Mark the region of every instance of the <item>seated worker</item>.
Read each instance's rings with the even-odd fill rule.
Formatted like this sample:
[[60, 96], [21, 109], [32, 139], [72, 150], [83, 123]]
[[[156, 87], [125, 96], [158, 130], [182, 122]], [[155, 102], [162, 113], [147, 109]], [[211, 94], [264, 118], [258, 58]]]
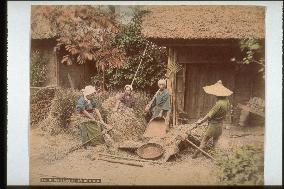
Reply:
[[[230, 107], [230, 104], [228, 98], [227, 100], [227, 96], [230, 96], [233, 92], [228, 89], [224, 87], [221, 80], [218, 81], [218, 82], [213, 85], [203, 87], [204, 91], [208, 94], [212, 94], [212, 95], [216, 96], [216, 102], [215, 104], [209, 112], [204, 118], [200, 119], [196, 122], [197, 125], [201, 125], [203, 123], [208, 120], [208, 127], [199, 147], [203, 150], [205, 148], [206, 144], [209, 140], [209, 139], [213, 138], [213, 146], [214, 148], [219, 139], [222, 133], [222, 128], [223, 122]], [[197, 149], [192, 157], [192, 158], [196, 158], [200, 152], [201, 151]]]
[[[83, 144], [87, 142], [89, 140], [93, 138], [92, 143], [93, 144], [97, 144], [102, 142], [102, 132], [101, 128], [97, 123], [98, 121], [105, 125], [106, 125], [103, 120], [99, 110], [98, 111], [95, 96], [96, 91], [95, 87], [91, 86], [87, 86], [82, 90], [84, 94], [80, 96], [77, 102], [76, 108], [78, 113], [83, 117], [89, 118], [90, 122], [83, 122], [80, 126], [80, 131], [82, 142]], [[93, 115], [94, 111], [100, 120], [96, 120]]]
[[171, 109], [170, 99], [170, 95], [167, 89], [166, 88], [166, 80], [162, 79], [161, 79], [158, 81], [158, 85], [159, 89], [154, 96], [148, 105], [146, 106], [145, 111], [145, 112], [149, 112], [150, 111], [152, 115], [151, 118], [151, 120], [156, 117], [164, 117], [166, 122], [166, 125], [169, 126], [169, 116]]
[[131, 85], [126, 85], [124, 88], [125, 92], [119, 97], [114, 109], [112, 110], [117, 111], [118, 109], [120, 104], [122, 104], [129, 108], [133, 108], [135, 104], [135, 99], [131, 93], [133, 89]]

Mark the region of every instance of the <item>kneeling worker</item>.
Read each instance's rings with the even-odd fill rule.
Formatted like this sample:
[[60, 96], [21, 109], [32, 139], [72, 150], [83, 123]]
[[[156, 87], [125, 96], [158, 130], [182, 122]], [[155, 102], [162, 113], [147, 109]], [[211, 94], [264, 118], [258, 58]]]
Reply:
[[92, 144], [97, 144], [102, 142], [103, 140], [101, 127], [98, 125], [93, 113], [96, 113], [98, 117], [100, 122], [105, 125], [106, 125], [102, 118], [102, 117], [99, 110], [97, 109], [97, 105], [95, 97], [96, 91], [95, 87], [91, 86], [87, 86], [82, 90], [84, 94], [80, 96], [77, 102], [76, 108], [78, 113], [82, 117], [88, 118], [90, 121], [82, 123], [80, 127], [80, 129], [81, 133], [80, 133], [82, 141], [83, 144], [92, 139]]
[[132, 94], [131, 95], [133, 89], [131, 85], [126, 85], [124, 89], [125, 91], [118, 99], [114, 109], [113, 110], [113, 111], [117, 111], [119, 107], [120, 104], [122, 104], [127, 107], [129, 108], [133, 108], [135, 104], [135, 99]]

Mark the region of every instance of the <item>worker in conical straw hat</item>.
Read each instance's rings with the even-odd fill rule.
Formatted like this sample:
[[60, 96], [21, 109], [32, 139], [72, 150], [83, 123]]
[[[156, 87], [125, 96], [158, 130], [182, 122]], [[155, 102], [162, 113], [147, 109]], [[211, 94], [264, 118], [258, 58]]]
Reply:
[[[224, 120], [229, 109], [230, 105], [229, 101], [227, 97], [233, 94], [233, 92], [224, 86], [223, 85], [221, 80], [220, 80], [215, 83], [215, 84], [203, 87], [204, 91], [208, 94], [210, 94], [216, 96], [216, 102], [214, 106], [212, 108], [206, 115], [206, 116], [200, 119], [196, 122], [197, 125], [201, 125], [203, 123], [208, 120], [208, 127], [206, 132], [201, 142], [200, 147], [202, 149], [204, 149], [209, 139], [213, 138], [213, 147], [215, 146], [218, 140], [222, 133], [222, 129], [223, 121]], [[199, 150], [196, 150], [192, 158], [196, 158], [200, 152]]]
[[[102, 131], [100, 127], [97, 123], [98, 123], [98, 121], [105, 125], [106, 125], [102, 118], [102, 117], [99, 110], [98, 111], [97, 106], [96, 98], [95, 96], [97, 91], [96, 90], [94, 86], [89, 85], [82, 89], [82, 94], [79, 98], [77, 102], [76, 108], [78, 115], [79, 113], [78, 117], [82, 117], [82, 124], [80, 124], [81, 137], [83, 145], [86, 141], [87, 141], [93, 138], [94, 138], [94, 140], [88, 144], [95, 144], [102, 143], [102, 140], [103, 141], [101, 137], [102, 133], [101, 134]], [[96, 114], [99, 119], [100, 120], [96, 120], [93, 113], [97, 113]], [[83, 121], [85, 120], [90, 120], [88, 121]]]

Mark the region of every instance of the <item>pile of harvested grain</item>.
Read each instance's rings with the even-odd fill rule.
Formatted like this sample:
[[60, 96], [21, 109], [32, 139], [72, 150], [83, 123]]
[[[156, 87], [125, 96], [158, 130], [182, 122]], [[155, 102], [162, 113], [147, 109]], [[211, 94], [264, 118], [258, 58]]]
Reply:
[[135, 107], [133, 108], [135, 113], [138, 118], [143, 119], [144, 119], [144, 113], [145, 113], [144, 111], [146, 106], [150, 101], [151, 99], [145, 94], [147, 93], [137, 92], [135, 93], [133, 93], [133, 95], [136, 101], [135, 102]]
[[50, 110], [52, 99], [54, 98], [55, 92], [55, 88], [42, 88], [44, 89], [39, 89], [39, 90], [34, 93], [36, 94], [31, 95], [31, 104], [30, 115], [31, 117], [30, 122], [31, 126], [35, 126], [41, 121], [47, 118]]
[[116, 112], [112, 113], [108, 116], [108, 123], [113, 126], [115, 130], [111, 132], [112, 138], [113, 136], [114, 141], [119, 142], [121, 142], [127, 140], [132, 140], [136, 141], [140, 139], [145, 129], [145, 124], [144, 126], [143, 121], [138, 119], [134, 113], [132, 109], [126, 107], [122, 109], [120, 109]]
[[117, 142], [121, 142], [127, 140], [132, 140], [136, 141], [140, 139], [145, 129], [145, 126], [143, 122], [142, 117], [138, 117], [135, 113], [135, 112], [132, 108], [128, 108], [122, 105], [119, 107], [118, 111], [114, 112], [112, 111], [115, 106], [117, 99], [118, 95], [114, 96], [112, 96], [106, 100], [102, 103], [102, 108], [106, 113], [107, 111], [107, 123], [114, 127], [114, 130], [110, 132], [111, 136], [112, 136], [114, 141]]
[[117, 96], [112, 96], [106, 99], [102, 104], [102, 108], [104, 112], [112, 112], [112, 110], [113, 110], [115, 106], [117, 101], [120, 94], [115, 95]]
[[76, 102], [81, 92], [68, 89], [59, 89], [55, 91], [55, 95], [51, 103], [50, 110], [48, 117], [39, 124], [39, 127], [43, 130], [48, 132], [52, 134], [56, 134], [60, 133], [63, 129], [66, 129], [70, 122], [70, 118], [74, 111], [76, 106]]

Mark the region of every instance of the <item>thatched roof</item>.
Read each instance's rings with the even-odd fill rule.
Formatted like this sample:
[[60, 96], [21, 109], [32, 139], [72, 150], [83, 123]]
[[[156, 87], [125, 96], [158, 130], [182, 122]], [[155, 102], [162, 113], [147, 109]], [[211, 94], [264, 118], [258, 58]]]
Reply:
[[55, 27], [52, 26], [51, 22], [47, 18], [43, 16], [44, 11], [46, 10], [43, 8], [47, 6], [37, 5], [33, 5], [31, 9], [31, 35], [32, 39], [46, 39], [55, 37], [56, 35]]
[[260, 6], [223, 6], [225, 5], [203, 6], [200, 5], [196, 6], [147, 6], [146, 8], [149, 12], [143, 17], [142, 28], [142, 32], [147, 38], [160, 39], [233, 39], [252, 38], [263, 39], [265, 35], [264, 27], [265, 15], [265, 8]]

